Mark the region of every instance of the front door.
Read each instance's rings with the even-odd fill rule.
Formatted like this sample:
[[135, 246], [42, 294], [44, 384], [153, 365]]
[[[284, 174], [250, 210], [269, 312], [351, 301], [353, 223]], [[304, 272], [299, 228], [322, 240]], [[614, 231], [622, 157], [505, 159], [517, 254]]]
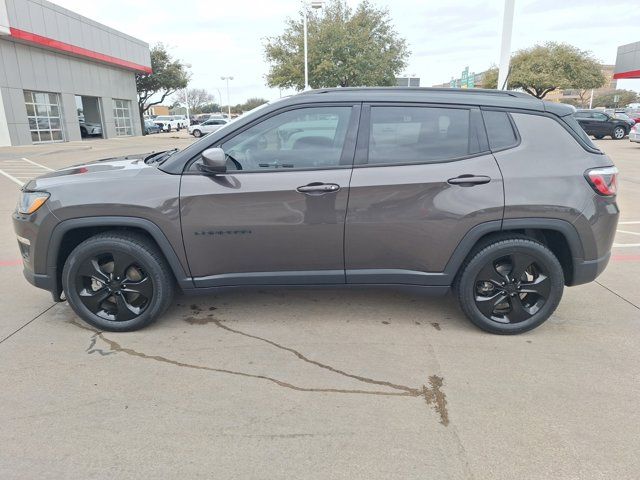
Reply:
[[364, 107], [358, 141], [357, 155], [351, 182], [345, 234], [345, 254], [347, 283], [395, 283], [421, 285], [446, 285], [449, 281], [442, 274], [454, 250], [468, 231], [479, 223], [502, 219], [504, 202], [502, 177], [495, 160], [488, 148], [480, 111], [476, 108], [456, 107], [447, 108], [412, 105], [373, 105]]
[[347, 135], [358, 127], [359, 106], [347, 104], [296, 107], [275, 113], [222, 140], [221, 146], [227, 155], [227, 173], [213, 176], [199, 173], [196, 161], [182, 177], [180, 204], [184, 242], [189, 265], [198, 287], [246, 284], [300, 284], [345, 283], [343, 239], [349, 184], [355, 146], [355, 135]]

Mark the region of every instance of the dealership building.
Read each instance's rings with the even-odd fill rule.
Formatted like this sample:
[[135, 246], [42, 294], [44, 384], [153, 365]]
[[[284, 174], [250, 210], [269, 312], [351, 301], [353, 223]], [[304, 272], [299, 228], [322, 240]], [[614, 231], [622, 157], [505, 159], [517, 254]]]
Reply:
[[617, 79], [640, 79], [640, 42], [635, 42], [618, 47], [615, 67], [613, 76]]
[[83, 137], [112, 138], [122, 136], [141, 135], [141, 130], [137, 101], [135, 73], [151, 73], [150, 51], [147, 43], [120, 32], [44, 0], [0, 0], [0, 146], [21, 145], [79, 140]]

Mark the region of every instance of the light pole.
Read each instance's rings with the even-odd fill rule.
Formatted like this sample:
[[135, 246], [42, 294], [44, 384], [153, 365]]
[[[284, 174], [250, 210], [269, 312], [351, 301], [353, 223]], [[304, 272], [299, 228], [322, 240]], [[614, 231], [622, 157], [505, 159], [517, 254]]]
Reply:
[[229, 121], [231, 118], [230, 97], [229, 92], [229, 81], [234, 79], [234, 77], [232, 76], [223, 76], [222, 75], [221, 80], [226, 80], [227, 95], [228, 111], [228, 115]]
[[[309, 90], [310, 88], [308, 78], [308, 43], [307, 8], [307, 4], [305, 0], [303, 7], [303, 26], [304, 48], [304, 83], [305, 85], [304, 90]], [[316, 9], [320, 9], [324, 6], [324, 1], [311, 1], [310, 4], [311, 8]]]
[[498, 90], [507, 90], [507, 85], [510, 60], [510, 53], [512, 30], [513, 26], [514, 6], [515, 0], [505, 0], [503, 19], [503, 25], [499, 67], [497, 87]]
[[185, 96], [185, 100], [186, 114], [187, 121], [190, 125], [190, 116], [188, 100], [189, 101], [188, 87], [184, 89]]

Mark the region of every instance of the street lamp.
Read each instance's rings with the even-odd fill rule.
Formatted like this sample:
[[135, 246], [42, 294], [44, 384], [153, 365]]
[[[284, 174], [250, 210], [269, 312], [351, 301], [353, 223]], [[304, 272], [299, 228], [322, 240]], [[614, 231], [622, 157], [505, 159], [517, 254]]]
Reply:
[[[308, 80], [308, 49], [307, 16], [307, 4], [305, 0], [303, 8], [303, 25], [304, 47], [304, 81], [305, 85], [304, 90], [309, 90], [310, 88]], [[324, 6], [324, 1], [317, 0], [319, 1], [311, 1], [309, 5], [314, 9], [320, 9]]]
[[234, 77], [232, 76], [223, 76], [219, 78], [224, 81], [225, 79], [226, 81], [227, 95], [228, 111], [228, 115], [229, 121], [231, 118], [230, 97], [229, 92], [229, 81], [234, 79]]

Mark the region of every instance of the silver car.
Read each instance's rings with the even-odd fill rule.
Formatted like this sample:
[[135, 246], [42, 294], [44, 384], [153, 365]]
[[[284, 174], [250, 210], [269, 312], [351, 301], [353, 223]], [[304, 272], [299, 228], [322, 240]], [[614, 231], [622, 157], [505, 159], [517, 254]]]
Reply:
[[219, 118], [210, 119], [202, 123], [203, 124], [193, 125], [188, 128], [188, 132], [197, 138], [209, 133], [214, 132], [221, 128], [228, 123], [228, 120]]

